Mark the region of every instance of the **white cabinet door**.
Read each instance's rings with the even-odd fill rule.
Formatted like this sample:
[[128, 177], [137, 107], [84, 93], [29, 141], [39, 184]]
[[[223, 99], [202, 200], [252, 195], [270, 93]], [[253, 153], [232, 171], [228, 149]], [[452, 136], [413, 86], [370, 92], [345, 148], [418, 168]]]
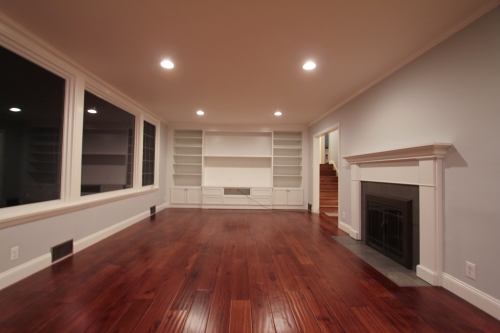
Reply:
[[186, 202], [189, 204], [201, 204], [201, 189], [199, 188], [189, 188], [187, 189], [186, 190]]
[[273, 189], [273, 205], [287, 205], [288, 199], [288, 193], [286, 189]]
[[303, 205], [303, 189], [273, 189], [273, 205]]
[[171, 204], [201, 204], [201, 188], [195, 188], [175, 187], [171, 187]]
[[171, 191], [171, 203], [174, 204], [185, 204], [186, 202], [186, 189], [184, 188], [173, 188], [172, 186]]
[[302, 205], [303, 203], [303, 189], [289, 189], [288, 192], [288, 205]]

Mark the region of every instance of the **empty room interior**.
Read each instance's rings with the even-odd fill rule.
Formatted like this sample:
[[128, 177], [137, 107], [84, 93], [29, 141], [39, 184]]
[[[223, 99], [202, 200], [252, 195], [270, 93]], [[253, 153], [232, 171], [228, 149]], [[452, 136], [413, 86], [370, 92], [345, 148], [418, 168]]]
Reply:
[[500, 207], [497, 195], [500, 183], [496, 168], [500, 163], [500, 0], [252, 1], [18, 1], [0, 0], [0, 332], [500, 332]]

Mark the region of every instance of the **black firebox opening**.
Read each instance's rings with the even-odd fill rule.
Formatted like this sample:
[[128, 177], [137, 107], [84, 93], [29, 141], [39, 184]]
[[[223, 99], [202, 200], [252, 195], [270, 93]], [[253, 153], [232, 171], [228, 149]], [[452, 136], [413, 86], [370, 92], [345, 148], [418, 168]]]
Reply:
[[413, 247], [412, 240], [412, 200], [407, 200], [386, 196], [374, 195], [366, 194], [366, 225], [367, 229], [366, 238], [366, 244], [409, 269], [412, 269], [412, 251]]

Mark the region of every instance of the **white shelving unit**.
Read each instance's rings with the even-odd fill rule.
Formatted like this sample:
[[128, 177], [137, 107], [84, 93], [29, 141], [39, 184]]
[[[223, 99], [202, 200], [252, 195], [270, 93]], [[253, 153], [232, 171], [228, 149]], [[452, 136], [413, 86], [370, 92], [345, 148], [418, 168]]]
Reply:
[[302, 188], [302, 132], [288, 132], [276, 131], [274, 132], [273, 149], [273, 187], [278, 188]]
[[174, 130], [174, 153], [173, 157], [174, 161], [173, 166], [174, 172], [173, 174], [174, 186], [194, 186], [201, 187], [202, 183], [202, 160], [203, 138], [203, 132], [200, 130]]
[[170, 202], [174, 205], [209, 208], [251, 209], [274, 208], [304, 208], [303, 171], [302, 159], [304, 146], [302, 131], [278, 131], [262, 130], [234, 131], [225, 129], [217, 130], [178, 130], [173, 132], [173, 156], [172, 171], [174, 182], [170, 192], [171, 196]]

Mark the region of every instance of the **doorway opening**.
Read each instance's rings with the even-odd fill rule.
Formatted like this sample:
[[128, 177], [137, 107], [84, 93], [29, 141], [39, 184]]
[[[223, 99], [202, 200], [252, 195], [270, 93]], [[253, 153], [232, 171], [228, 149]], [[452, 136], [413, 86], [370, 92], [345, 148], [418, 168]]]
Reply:
[[311, 209], [312, 212], [325, 213], [330, 216], [334, 216], [338, 215], [338, 185], [340, 150], [340, 130], [339, 123], [313, 135], [313, 159], [312, 163], [313, 177], [313, 201]]

